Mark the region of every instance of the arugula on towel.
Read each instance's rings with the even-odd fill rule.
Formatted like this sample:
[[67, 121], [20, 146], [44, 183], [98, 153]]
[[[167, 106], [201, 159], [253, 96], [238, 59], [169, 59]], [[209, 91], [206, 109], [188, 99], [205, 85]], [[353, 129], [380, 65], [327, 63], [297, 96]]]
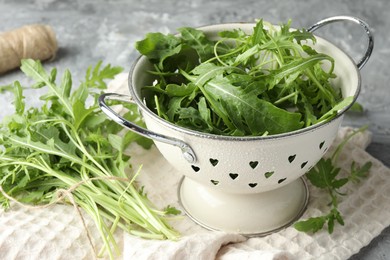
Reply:
[[339, 195], [346, 195], [339, 191], [343, 187], [350, 182], [358, 182], [368, 174], [372, 164], [371, 162], [366, 162], [359, 167], [354, 161], [351, 163], [350, 170], [346, 176], [340, 177], [341, 168], [337, 167], [336, 165], [339, 153], [347, 142], [357, 133], [365, 131], [367, 127], [363, 127], [357, 130], [356, 130], [346, 137], [337, 147], [331, 157], [327, 158], [322, 158], [306, 175], [311, 184], [318, 188], [322, 189], [329, 194], [331, 208], [329, 213], [325, 215], [316, 217], [312, 217], [306, 220], [299, 221], [294, 224], [294, 226], [297, 230], [305, 232], [312, 232], [314, 233], [320, 230], [327, 224], [328, 232], [333, 233], [335, 222], [339, 223], [340, 225], [344, 225], [344, 220], [341, 213], [338, 208], [339, 200]]
[[[130, 143], [136, 142], [146, 148], [150, 147], [151, 141], [129, 131], [121, 134], [122, 128], [103, 114], [97, 104], [98, 97], [106, 88], [105, 80], [110, 79], [123, 70], [119, 67], [101, 66], [101, 61], [94, 67], [88, 68], [85, 80], [77, 88], [73, 86], [71, 75], [68, 69], [64, 72], [60, 83], [56, 83], [57, 69], [52, 69], [50, 73], [46, 72], [39, 61], [23, 60], [21, 70], [36, 82], [32, 89], [46, 87], [48, 91], [39, 98], [45, 103], [39, 108], [27, 107], [24, 98], [24, 89], [18, 81], [2, 89], [11, 90], [14, 94], [15, 113], [4, 118], [0, 125], [0, 186], [2, 191], [0, 202], [5, 209], [10, 207], [9, 196], [23, 203], [45, 205], [55, 202], [73, 204], [81, 208], [92, 217], [99, 231], [108, 255], [113, 258], [114, 250], [119, 253], [113, 234], [117, 227], [131, 234], [145, 238], [162, 239], [177, 239], [179, 235], [167, 222], [168, 214], [177, 213], [171, 206], [164, 210], [157, 210], [148, 199], [142, 188], [138, 188], [134, 180], [138, 172], [132, 177], [128, 176], [130, 167], [130, 157], [123, 153]], [[139, 124], [143, 124], [135, 106], [128, 106], [129, 111], [123, 116]]]

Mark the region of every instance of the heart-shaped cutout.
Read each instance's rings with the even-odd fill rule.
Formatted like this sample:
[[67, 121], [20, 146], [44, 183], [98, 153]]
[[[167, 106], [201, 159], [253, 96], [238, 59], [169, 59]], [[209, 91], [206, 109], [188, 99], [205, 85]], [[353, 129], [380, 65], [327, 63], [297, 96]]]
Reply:
[[249, 164], [252, 169], [255, 169], [257, 167], [258, 163], [258, 161], [250, 161]]
[[323, 149], [322, 148], [325, 143], [325, 141], [321, 142], [319, 145], [319, 149]]
[[307, 165], [308, 161], [306, 161], [301, 164], [301, 169], [302, 169]]
[[236, 173], [229, 173], [229, 175], [231, 178], [231, 179], [235, 180], [238, 176], [238, 174]]
[[252, 188], [256, 187], [257, 185], [257, 183], [249, 183], [248, 185]]
[[215, 180], [210, 180], [212, 184], [217, 185], [219, 184], [219, 181]]
[[288, 157], [288, 160], [291, 164], [293, 162], [296, 156], [296, 154], [292, 155]]
[[285, 178], [278, 180], [278, 184], [279, 184], [285, 181], [287, 179]]
[[271, 177], [274, 173], [274, 171], [270, 171], [272, 172], [267, 172], [263, 175], [267, 178]]
[[196, 172], [197, 172], [201, 169], [200, 168], [194, 165], [191, 165], [192, 169]]
[[215, 167], [218, 163], [219, 161], [216, 159], [210, 158], [209, 160], [211, 164], [211, 165]]

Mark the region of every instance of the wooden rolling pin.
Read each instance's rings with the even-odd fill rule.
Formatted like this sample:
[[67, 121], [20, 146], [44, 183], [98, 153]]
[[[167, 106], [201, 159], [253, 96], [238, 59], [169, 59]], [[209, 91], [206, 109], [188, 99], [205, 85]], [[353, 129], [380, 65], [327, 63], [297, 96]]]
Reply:
[[56, 37], [52, 28], [48, 25], [36, 24], [28, 25], [6, 32], [0, 34], [0, 74], [2, 74], [13, 69], [18, 68], [21, 64], [21, 60], [25, 58], [29, 58], [42, 61], [54, 58], [58, 49]]

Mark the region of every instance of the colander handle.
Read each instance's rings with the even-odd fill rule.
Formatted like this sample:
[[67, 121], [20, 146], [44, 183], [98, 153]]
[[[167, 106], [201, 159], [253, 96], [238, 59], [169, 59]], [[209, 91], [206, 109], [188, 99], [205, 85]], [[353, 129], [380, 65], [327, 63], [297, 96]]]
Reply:
[[139, 126], [127, 120], [114, 111], [108, 104], [107, 106], [106, 100], [113, 100], [122, 102], [127, 103], [131, 103], [135, 104], [130, 96], [126, 95], [119, 94], [113, 93], [103, 93], [99, 98], [99, 105], [102, 111], [110, 118], [117, 123], [142, 136], [152, 139], [156, 141], [163, 142], [180, 148], [182, 152], [184, 158], [190, 163], [196, 162], [196, 157], [194, 152], [192, 148], [188, 144], [183, 141], [176, 138], [170, 137], [160, 134], [154, 132]]
[[360, 71], [369, 59], [372, 53], [374, 45], [374, 39], [372, 31], [367, 23], [359, 18], [350, 16], [333, 16], [335, 17], [331, 17], [321, 20], [309, 28], [308, 29], [309, 32], [313, 32], [318, 29], [325, 25], [336, 22], [345, 21], [350, 21], [359, 24], [365, 31], [368, 38], [368, 42], [366, 50], [364, 55], [359, 61], [357, 64], [357, 67]]

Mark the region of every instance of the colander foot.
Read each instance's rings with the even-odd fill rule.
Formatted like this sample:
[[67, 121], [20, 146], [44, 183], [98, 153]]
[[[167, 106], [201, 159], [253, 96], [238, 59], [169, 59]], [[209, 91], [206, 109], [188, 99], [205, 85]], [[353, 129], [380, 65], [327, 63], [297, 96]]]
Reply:
[[248, 236], [263, 236], [277, 231], [290, 225], [300, 218], [307, 206], [309, 194], [307, 184], [303, 178], [298, 179], [277, 189], [261, 193], [247, 194], [236, 194], [223, 192], [203, 185], [188, 178], [184, 177], [179, 187], [179, 199], [182, 206], [187, 215], [194, 221], [200, 225], [210, 230], [215, 230], [233, 233], [239, 233]]

